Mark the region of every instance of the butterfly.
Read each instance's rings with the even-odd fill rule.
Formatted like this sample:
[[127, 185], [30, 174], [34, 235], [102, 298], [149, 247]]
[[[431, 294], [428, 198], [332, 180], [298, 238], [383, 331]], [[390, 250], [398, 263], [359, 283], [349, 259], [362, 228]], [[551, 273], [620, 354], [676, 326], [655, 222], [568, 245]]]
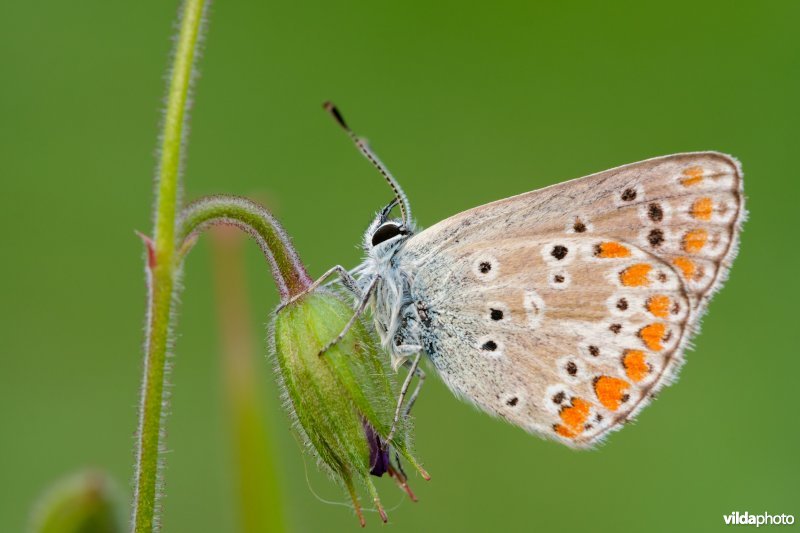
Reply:
[[[356, 297], [356, 310], [347, 328], [328, 345], [338, 342], [364, 310], [371, 309], [376, 330], [396, 369], [403, 364], [409, 369], [398, 399], [395, 426], [414, 375], [420, 379], [404, 410], [407, 415], [416, 398], [425, 375], [418, 366], [424, 353], [446, 385], [459, 397], [530, 432], [580, 449], [595, 445], [642, 410], [660, 389], [674, 381], [709, 300], [726, 279], [735, 255], [745, 213], [741, 166], [735, 158], [718, 152], [683, 153], [649, 159], [483, 205], [458, 214], [421, 231], [415, 227], [406, 195], [366, 142], [349, 129], [337, 108], [326, 102], [329, 111], [393, 188], [395, 199], [377, 214], [364, 236], [365, 261], [352, 271], [334, 266], [316, 284], [336, 273]], [[398, 206], [402, 217], [392, 219], [390, 212]]]

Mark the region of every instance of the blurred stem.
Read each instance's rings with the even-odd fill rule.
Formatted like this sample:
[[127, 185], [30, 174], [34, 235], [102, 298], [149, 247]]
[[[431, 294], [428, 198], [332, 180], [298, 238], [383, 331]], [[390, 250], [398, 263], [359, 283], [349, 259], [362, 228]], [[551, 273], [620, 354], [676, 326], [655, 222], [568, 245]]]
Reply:
[[261, 533], [284, 531], [283, 507], [274, 458], [264, 421], [265, 415], [256, 384], [257, 371], [253, 363], [255, 350], [252, 341], [252, 321], [250, 317], [243, 261], [241, 236], [231, 229], [222, 228], [212, 233], [215, 282], [217, 299], [218, 321], [220, 329], [224, 390], [227, 401], [238, 487], [238, 499], [240, 521], [243, 533]]
[[262, 206], [245, 198], [223, 195], [202, 198], [188, 205], [181, 214], [180, 228], [178, 238], [181, 243], [178, 256], [183, 257], [190, 249], [201, 232], [211, 226], [218, 225], [229, 225], [237, 227], [253, 237], [271, 264], [273, 276], [284, 304], [291, 298], [300, 294], [309, 287], [312, 282], [298, 256], [288, 236], [275, 218]]
[[160, 465], [159, 454], [162, 443], [162, 425], [165, 399], [163, 393], [166, 376], [165, 367], [173, 313], [172, 306], [178, 268], [175, 255], [175, 217], [177, 209], [182, 150], [186, 135], [186, 123], [192, 74], [203, 21], [203, 12], [207, 2], [202, 0], [185, 0], [182, 9], [179, 34], [176, 42], [170, 76], [160, 149], [160, 159], [157, 173], [154, 230], [154, 242], [148, 241], [148, 307], [145, 352], [137, 441], [135, 485], [132, 525], [137, 533], [151, 532], [156, 526], [160, 478]]

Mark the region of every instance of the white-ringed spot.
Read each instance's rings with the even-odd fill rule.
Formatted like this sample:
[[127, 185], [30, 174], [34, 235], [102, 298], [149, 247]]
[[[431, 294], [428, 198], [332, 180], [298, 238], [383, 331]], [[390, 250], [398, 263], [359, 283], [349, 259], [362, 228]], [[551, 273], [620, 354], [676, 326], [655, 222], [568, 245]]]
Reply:
[[584, 370], [584, 362], [580, 360], [580, 358], [573, 355], [565, 355], [557, 360], [556, 364], [558, 372], [562, 378], [571, 383], [577, 383], [583, 378]]
[[568, 405], [570, 401], [570, 398], [574, 396], [574, 392], [566, 382], [562, 382], [560, 383], [555, 383], [547, 387], [544, 395], [541, 399], [541, 405], [548, 411], [557, 416], [561, 409]]
[[496, 301], [492, 301], [487, 304], [485, 315], [490, 323], [494, 323], [508, 321], [511, 317], [510, 312], [507, 305], [504, 303]]
[[569, 286], [571, 282], [571, 278], [566, 271], [558, 271], [558, 272], [550, 274], [549, 275], [548, 283], [551, 288], [557, 290], [561, 290], [565, 289]]
[[504, 353], [502, 343], [493, 336], [491, 335], [487, 335], [478, 339], [477, 343], [477, 347], [485, 357], [495, 359], [502, 357]]
[[496, 278], [499, 272], [499, 262], [493, 256], [485, 255], [480, 255], [473, 261], [472, 268], [473, 273], [480, 281], [490, 281]]
[[551, 267], [561, 268], [571, 263], [575, 258], [577, 254], [577, 243], [569, 239], [563, 239], [561, 240], [548, 242], [543, 244], [540, 251], [541, 256], [546, 264]]
[[638, 297], [630, 293], [617, 293], [611, 295], [606, 301], [606, 307], [612, 315], [619, 316], [628, 316], [635, 309], [639, 299]]
[[636, 185], [632, 185], [621, 189], [615, 194], [615, 204], [622, 207], [636, 203], [641, 203], [644, 199], [644, 192], [640, 186]]

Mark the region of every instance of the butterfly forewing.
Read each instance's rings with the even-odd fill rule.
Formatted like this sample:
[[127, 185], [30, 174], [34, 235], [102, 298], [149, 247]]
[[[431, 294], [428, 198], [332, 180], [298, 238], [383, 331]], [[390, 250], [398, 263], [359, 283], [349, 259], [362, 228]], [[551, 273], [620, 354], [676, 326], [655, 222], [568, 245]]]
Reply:
[[725, 277], [732, 261], [743, 213], [740, 169], [734, 160], [718, 153], [695, 153], [663, 157], [629, 165], [472, 209], [446, 220], [411, 238], [399, 256], [399, 266], [413, 278], [411, 294], [420, 310], [423, 345], [441, 376], [455, 392], [486, 410], [528, 430], [577, 446], [591, 445], [645, 407], [651, 395], [673, 378], [707, 299]]

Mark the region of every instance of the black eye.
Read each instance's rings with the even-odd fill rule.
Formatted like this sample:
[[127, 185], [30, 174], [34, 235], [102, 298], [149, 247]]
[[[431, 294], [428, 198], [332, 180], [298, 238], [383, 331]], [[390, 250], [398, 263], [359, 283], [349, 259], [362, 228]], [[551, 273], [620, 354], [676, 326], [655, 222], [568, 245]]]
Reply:
[[381, 243], [398, 235], [407, 234], [407, 231], [400, 226], [394, 223], [384, 223], [372, 234], [372, 247], [376, 246]]

